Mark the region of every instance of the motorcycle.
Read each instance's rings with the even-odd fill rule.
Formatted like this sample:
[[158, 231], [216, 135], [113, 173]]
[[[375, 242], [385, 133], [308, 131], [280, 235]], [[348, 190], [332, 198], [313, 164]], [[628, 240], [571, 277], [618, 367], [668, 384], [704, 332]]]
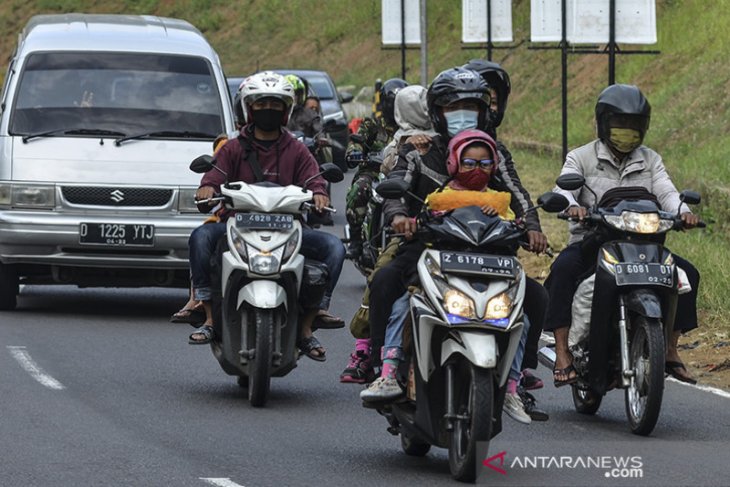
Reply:
[[[671, 230], [682, 230], [683, 224], [679, 215], [661, 211], [653, 195], [643, 188], [630, 188], [637, 193], [617, 196], [617, 190], [626, 192], [626, 188], [615, 188], [606, 192], [601, 200], [590, 209], [584, 223], [589, 230], [584, 241], [591, 245], [589, 255], [597, 255], [595, 272], [581, 284], [574, 300], [569, 346], [578, 378], [572, 386], [572, 395], [576, 412], [595, 415], [612, 383], [615, 388], [625, 390], [625, 408], [631, 431], [638, 435], [650, 435], [658, 420], [664, 391], [665, 345], [673, 330], [678, 291], [683, 273], [675, 264], [671, 253], [663, 245], [665, 234]], [[575, 190], [584, 187], [595, 195], [579, 174], [567, 174], [558, 178], [557, 185], [564, 190]], [[541, 362], [550, 368], [554, 368], [555, 354], [551, 348], [543, 347], [538, 354]], [[679, 196], [685, 204], [698, 204], [701, 198], [696, 192], [684, 191]], [[588, 295], [582, 297], [589, 316], [575, 303], [587, 285]], [[560, 213], [559, 218], [568, 219], [566, 215]]]
[[[487, 453], [489, 440], [500, 432], [502, 408], [508, 375], [524, 328], [523, 304], [526, 284], [525, 273], [516, 256], [518, 245], [526, 243], [526, 231], [523, 222], [505, 221], [496, 216], [485, 215], [478, 206], [467, 206], [437, 216], [421, 211], [415, 237], [427, 244], [418, 261], [417, 268], [420, 290], [410, 296], [411, 339], [404, 333], [404, 350], [408, 358], [402, 365], [401, 375], [408, 377], [405, 397], [398, 402], [373, 406], [388, 420], [390, 434], [400, 435], [402, 449], [407, 455], [424, 456], [432, 446], [448, 448], [450, 472], [459, 481], [474, 481]], [[408, 183], [398, 179], [385, 181], [377, 188], [383, 198], [399, 198], [407, 194]], [[564, 196], [547, 192], [538, 201], [538, 207], [554, 212], [562, 211], [569, 203]]]
[[[302, 235], [302, 216], [313, 207], [311, 191], [294, 185], [280, 186], [270, 182], [249, 184], [242, 182], [226, 182], [221, 188], [221, 195], [195, 202], [199, 204], [222, 203], [232, 214], [227, 221], [225, 241], [220, 244], [219, 289], [214, 286], [214, 339], [211, 343], [212, 351], [225, 373], [239, 377], [239, 386], [248, 387], [248, 399], [255, 408], [265, 405], [269, 394], [271, 377], [283, 377], [296, 367], [299, 356], [296, 344], [299, 335], [300, 303], [318, 303], [324, 294], [327, 282], [326, 265], [313, 261], [307, 261], [299, 253]], [[332, 183], [343, 180], [343, 173], [335, 164], [322, 165], [320, 174], [305, 181], [303, 185], [320, 175]], [[201, 156], [191, 163], [190, 169], [198, 174], [217, 169], [209, 156]]]
[[[382, 213], [383, 199], [377, 192], [377, 187], [386, 177], [380, 170], [383, 160], [383, 151], [371, 151], [366, 145], [363, 137], [358, 134], [351, 134], [350, 139], [367, 147], [368, 152], [359, 163], [364, 162], [370, 171], [378, 176], [372, 182], [370, 190], [371, 194], [368, 203], [361, 231], [362, 251], [356, 255], [348, 256], [360, 273], [367, 278], [373, 270], [381, 251], [386, 247], [389, 239], [388, 235], [384, 230], [385, 226]], [[350, 243], [352, 236], [351, 229], [349, 223], [344, 227], [344, 243]]]

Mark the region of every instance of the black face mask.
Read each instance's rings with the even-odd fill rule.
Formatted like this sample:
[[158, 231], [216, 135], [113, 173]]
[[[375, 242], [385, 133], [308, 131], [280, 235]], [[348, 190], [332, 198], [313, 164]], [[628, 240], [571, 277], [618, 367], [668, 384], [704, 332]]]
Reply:
[[256, 128], [266, 132], [271, 132], [280, 128], [283, 124], [283, 117], [284, 113], [280, 110], [270, 109], [253, 110], [252, 113], [253, 122]]

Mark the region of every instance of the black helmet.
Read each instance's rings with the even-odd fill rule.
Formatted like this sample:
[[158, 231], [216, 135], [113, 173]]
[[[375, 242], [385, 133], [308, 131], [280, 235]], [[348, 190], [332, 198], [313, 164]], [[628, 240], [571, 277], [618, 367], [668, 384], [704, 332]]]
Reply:
[[622, 126], [638, 130], [641, 134], [642, 141], [649, 127], [651, 108], [649, 103], [636, 85], [615, 84], [604, 89], [599, 96], [595, 109], [595, 114], [599, 138], [605, 141], [609, 141], [610, 127], [610, 119], [621, 115]]
[[487, 116], [489, 109], [490, 98], [488, 85], [475, 71], [459, 67], [443, 71], [435, 77], [427, 91], [427, 105], [430, 116], [436, 131], [443, 135], [447, 134], [447, 126], [441, 107], [445, 106], [462, 99], [469, 99], [477, 101], [480, 106], [478, 122], [478, 128], [483, 130], [487, 128]]
[[511, 83], [508, 73], [497, 63], [481, 59], [472, 59], [462, 67], [467, 69], [471, 69], [479, 73], [482, 78], [486, 81], [490, 88], [496, 89], [497, 97], [497, 111], [495, 112], [490, 110], [490, 116], [492, 120], [492, 126], [495, 128], [499, 126], [502, 121], [507, 108], [508, 98], [511, 91]]
[[385, 121], [391, 126], [395, 126], [396, 122], [394, 116], [395, 98], [398, 91], [409, 84], [401, 78], [393, 78], [384, 82], [381, 86], [379, 92], [379, 96], [380, 110]]

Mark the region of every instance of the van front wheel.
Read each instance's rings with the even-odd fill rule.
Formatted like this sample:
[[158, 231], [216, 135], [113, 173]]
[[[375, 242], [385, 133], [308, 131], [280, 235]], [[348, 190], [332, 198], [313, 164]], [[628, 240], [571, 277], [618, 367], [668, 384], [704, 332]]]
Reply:
[[13, 267], [0, 263], [0, 311], [15, 310], [17, 302], [17, 295], [19, 291], [19, 283], [17, 273]]

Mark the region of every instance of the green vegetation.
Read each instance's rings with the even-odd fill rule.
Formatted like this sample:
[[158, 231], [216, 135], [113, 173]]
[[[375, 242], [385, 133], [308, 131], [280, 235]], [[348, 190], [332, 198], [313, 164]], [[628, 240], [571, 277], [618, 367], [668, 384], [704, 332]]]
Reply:
[[[730, 312], [730, 264], [722, 257], [730, 255], [730, 126], [730, 69], [726, 61], [730, 56], [730, 0], [657, 0], [658, 45], [651, 46], [620, 46], [625, 49], [660, 50], [660, 55], [618, 56], [616, 81], [640, 85], [653, 106], [652, 126], [645, 142], [661, 153], [678, 189], [693, 188], [703, 194], [702, 216], [713, 224], [707, 231], [671, 235], [669, 246], [695, 263], [702, 270], [701, 302], [705, 324], [727, 333]], [[7, 59], [22, 27], [33, 14], [79, 11], [89, 12], [148, 14], [184, 18], [197, 26], [217, 49], [226, 70], [231, 76], [249, 73], [259, 69], [279, 67], [326, 69], [338, 83], [362, 86], [400, 74], [400, 51], [380, 49], [381, 31], [380, 0], [338, 0], [320, 1], [248, 0], [225, 2], [206, 0], [124, 0], [118, 3], [107, 0], [5, 0], [0, 7], [0, 54]], [[534, 194], [550, 189], [560, 167], [560, 52], [528, 49], [530, 4], [529, 0], [513, 0], [513, 27], [516, 47], [494, 50], [494, 58], [511, 72], [514, 88], [506, 121], [499, 133], [512, 147], [527, 185]], [[574, 54], [569, 57], [569, 147], [574, 148], [594, 138], [593, 109], [596, 97], [607, 81], [607, 56]], [[485, 52], [461, 49], [461, 2], [429, 0], [428, 5], [429, 76]], [[419, 51], [409, 49], [407, 57], [408, 80], [419, 82]], [[563, 228], [552, 217], [542, 216], [554, 241], [561, 243]], [[542, 147], [542, 152], [529, 151], [529, 147]]]

